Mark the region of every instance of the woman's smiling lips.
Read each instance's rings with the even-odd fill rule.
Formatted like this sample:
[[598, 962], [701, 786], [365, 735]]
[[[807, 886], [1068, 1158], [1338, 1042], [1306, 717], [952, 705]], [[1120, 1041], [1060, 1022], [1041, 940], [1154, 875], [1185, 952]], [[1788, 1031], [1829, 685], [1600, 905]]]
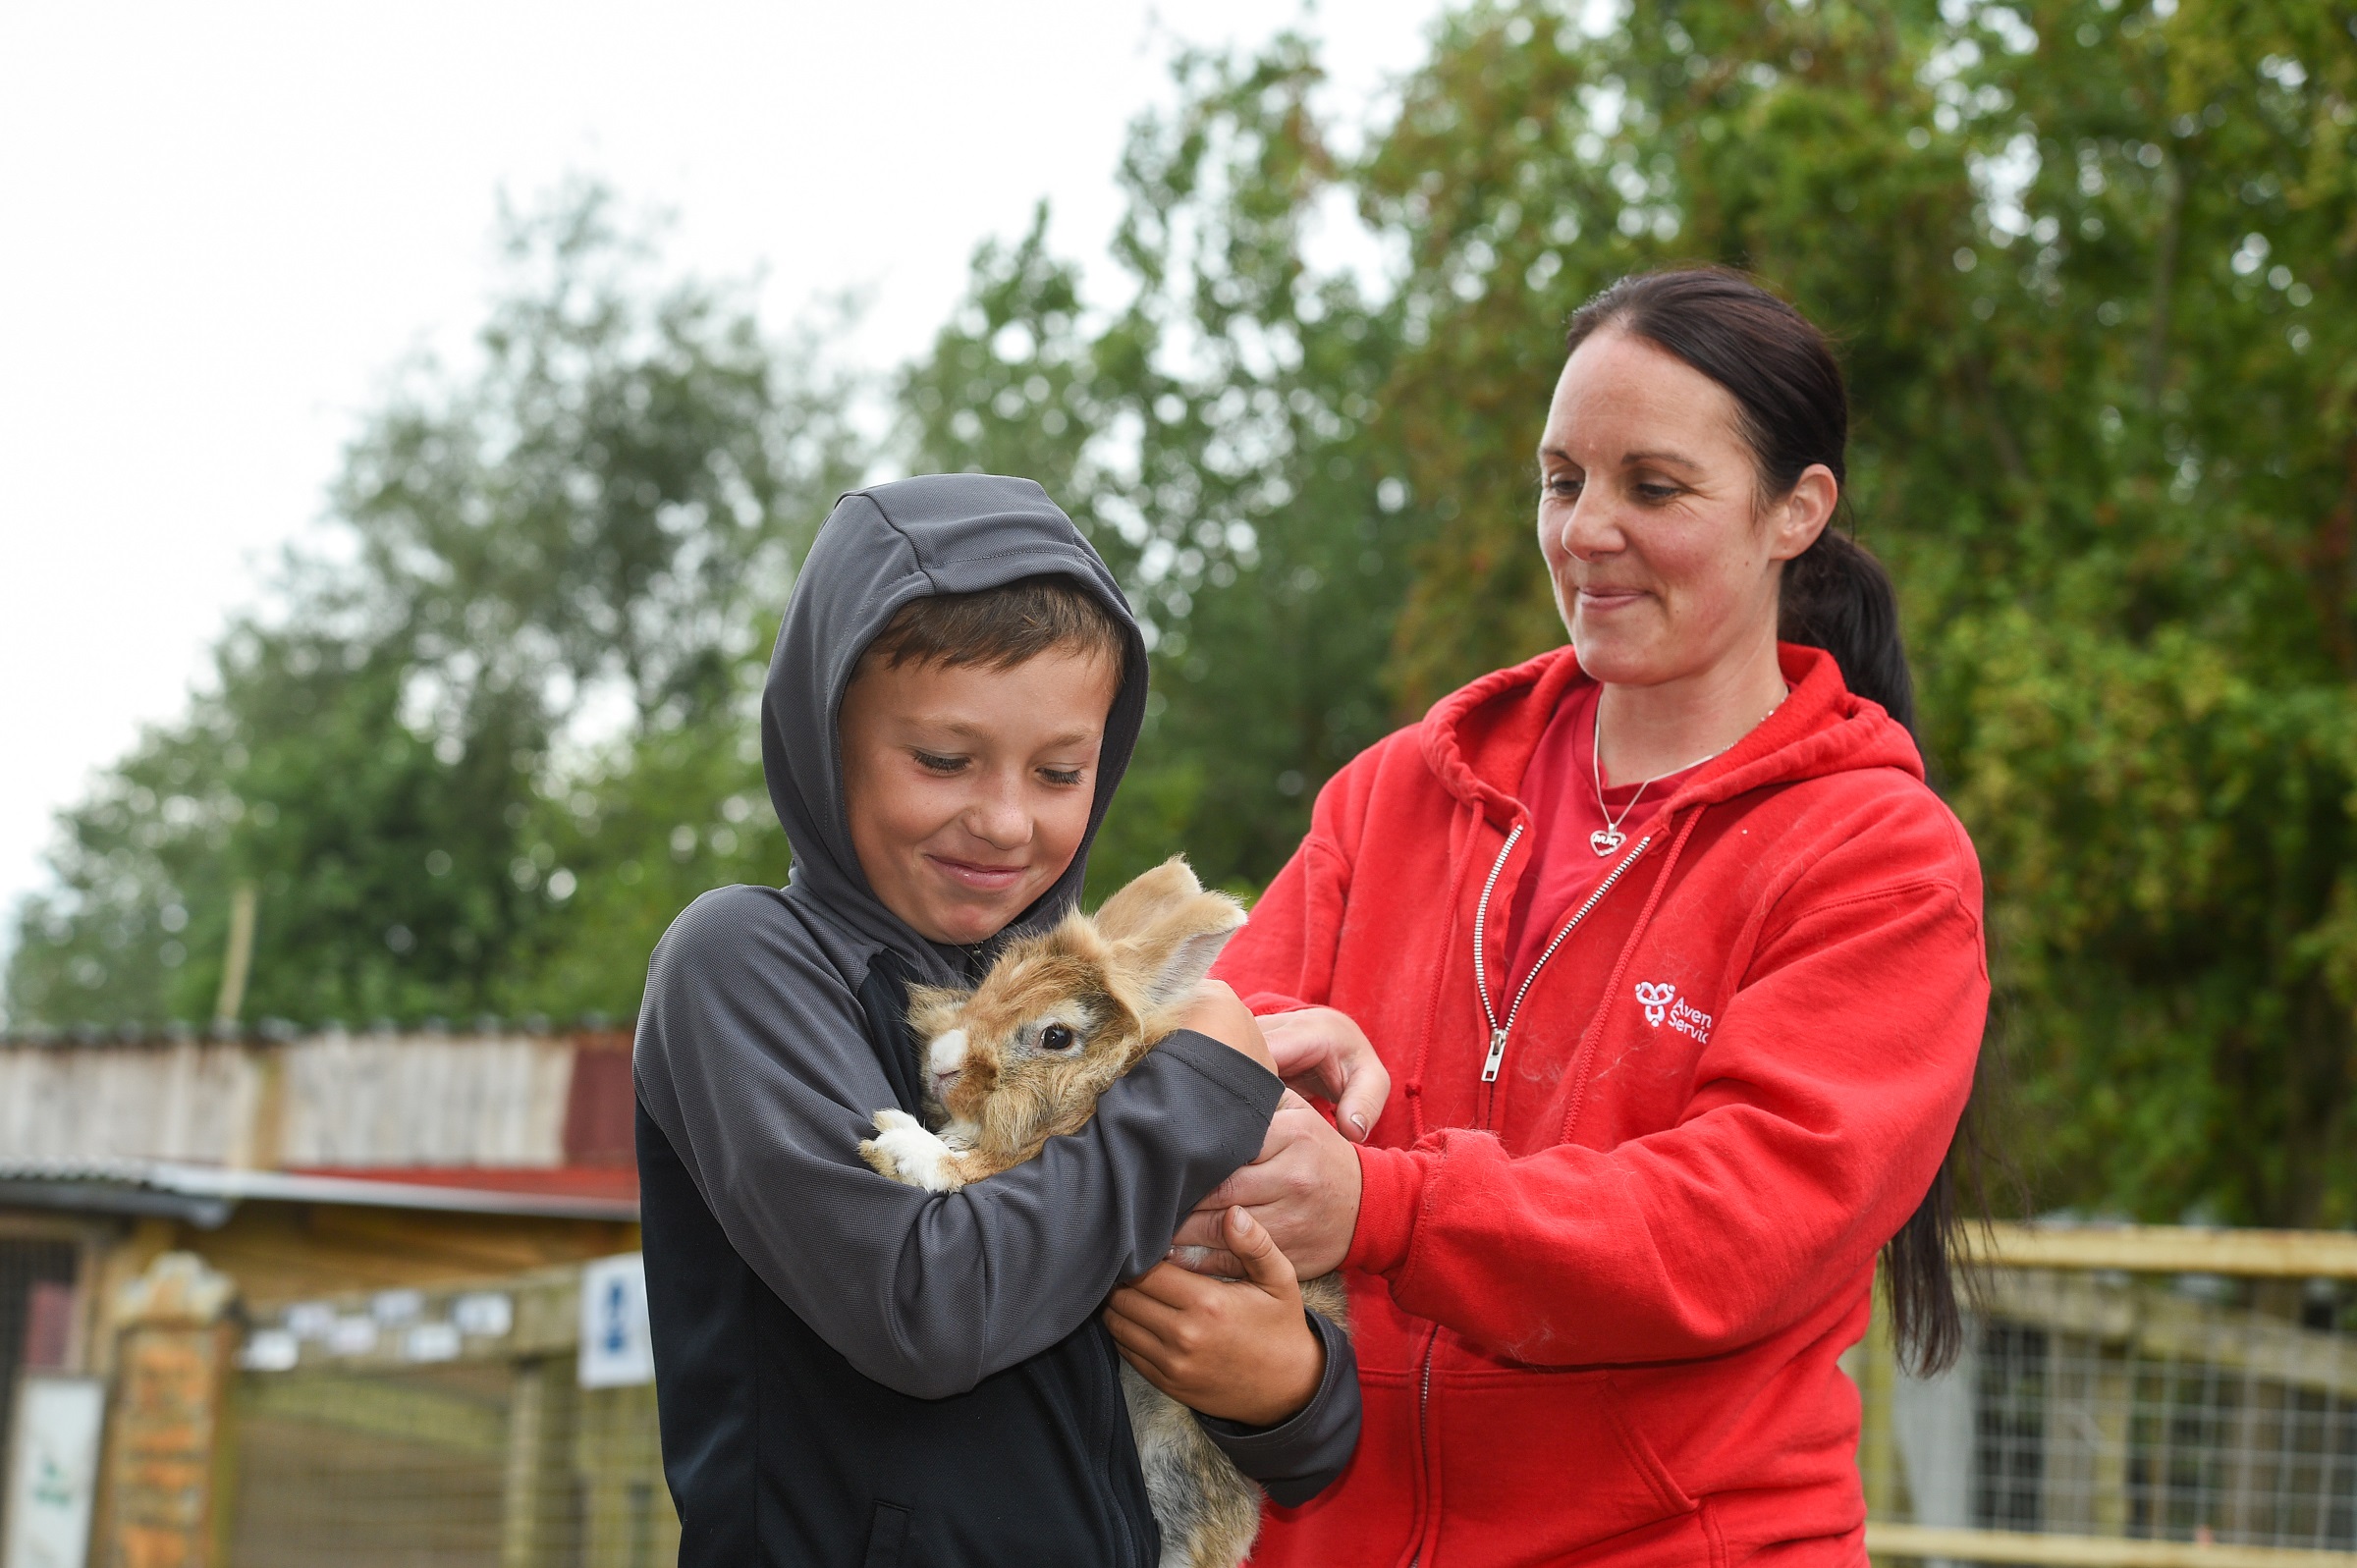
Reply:
[[1021, 864], [1001, 866], [969, 862], [928, 853], [925, 858], [949, 878], [962, 886], [981, 892], [1003, 892], [1016, 885], [1026, 873], [1027, 866]]
[[1645, 595], [1639, 590], [1582, 586], [1576, 591], [1580, 609], [1601, 612], [1608, 612], [1633, 604]]

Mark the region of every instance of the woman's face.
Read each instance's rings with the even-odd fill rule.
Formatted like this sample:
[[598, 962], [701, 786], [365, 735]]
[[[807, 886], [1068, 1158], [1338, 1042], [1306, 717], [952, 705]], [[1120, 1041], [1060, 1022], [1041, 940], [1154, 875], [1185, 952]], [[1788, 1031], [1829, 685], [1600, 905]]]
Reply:
[[1570, 356], [1555, 390], [1541, 445], [1538, 533], [1560, 612], [1584, 671], [1608, 683], [1647, 686], [1697, 676], [1774, 644], [1780, 567], [1813, 542], [1832, 511], [1838, 490], [1829, 468], [1813, 464], [1788, 496], [1762, 503], [1753, 454], [1740, 431], [1738, 406], [1723, 387], [1649, 341], [1608, 327], [1587, 339]]

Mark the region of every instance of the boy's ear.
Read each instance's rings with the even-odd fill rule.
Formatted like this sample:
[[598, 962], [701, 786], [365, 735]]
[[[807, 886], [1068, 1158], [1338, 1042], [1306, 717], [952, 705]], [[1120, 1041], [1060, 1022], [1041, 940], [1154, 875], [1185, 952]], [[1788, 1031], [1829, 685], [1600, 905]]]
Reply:
[[1246, 919], [1238, 902], [1224, 893], [1205, 892], [1181, 857], [1174, 857], [1121, 890], [1099, 910], [1096, 921], [1100, 933], [1114, 944], [1115, 964], [1159, 1006], [1184, 1000], [1205, 976], [1227, 942]]

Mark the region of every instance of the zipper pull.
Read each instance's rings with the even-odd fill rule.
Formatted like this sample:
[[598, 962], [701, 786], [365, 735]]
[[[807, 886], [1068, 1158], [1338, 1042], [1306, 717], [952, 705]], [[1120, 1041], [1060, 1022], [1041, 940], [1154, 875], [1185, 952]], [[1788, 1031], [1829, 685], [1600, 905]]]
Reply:
[[1493, 1029], [1481, 1077], [1483, 1082], [1493, 1082], [1497, 1080], [1508, 1034], [1505, 1027]]

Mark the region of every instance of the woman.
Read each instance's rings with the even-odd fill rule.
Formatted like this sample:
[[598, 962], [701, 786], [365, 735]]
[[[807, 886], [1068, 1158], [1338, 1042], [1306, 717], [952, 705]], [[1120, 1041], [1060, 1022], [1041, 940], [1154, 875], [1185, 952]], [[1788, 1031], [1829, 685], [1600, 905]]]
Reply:
[[1890, 584], [1865, 552], [1829, 528], [1843, 483], [1846, 396], [1825, 340], [1800, 314], [1736, 275], [1690, 270], [1626, 279], [1578, 311], [1539, 451], [1538, 535], [1571, 645], [1475, 681], [1343, 769], [1319, 794], [1310, 834], [1217, 968], [1258, 1013], [1288, 1075], [1323, 1060], [1336, 1080], [1369, 1041], [1397, 1086], [1361, 1147], [1299, 1103], [1282, 1112], [1259, 1161], [1216, 1191], [1179, 1239], [1216, 1246], [1212, 1215], [1245, 1204], [1306, 1273], [1348, 1269], [1365, 1413], [1360, 1451], [1342, 1481], [1305, 1508], [1275, 1511], [1256, 1564], [1864, 1563], [1858, 1395], [1836, 1362], [1866, 1330], [1877, 1253], [1891, 1244], [1899, 1337], [1922, 1365], [1952, 1355], [1957, 1326], [1946, 1260], [1946, 1157], [1972, 1085], [1987, 1000], [1978, 863], [1964, 832], [1925, 784]]

